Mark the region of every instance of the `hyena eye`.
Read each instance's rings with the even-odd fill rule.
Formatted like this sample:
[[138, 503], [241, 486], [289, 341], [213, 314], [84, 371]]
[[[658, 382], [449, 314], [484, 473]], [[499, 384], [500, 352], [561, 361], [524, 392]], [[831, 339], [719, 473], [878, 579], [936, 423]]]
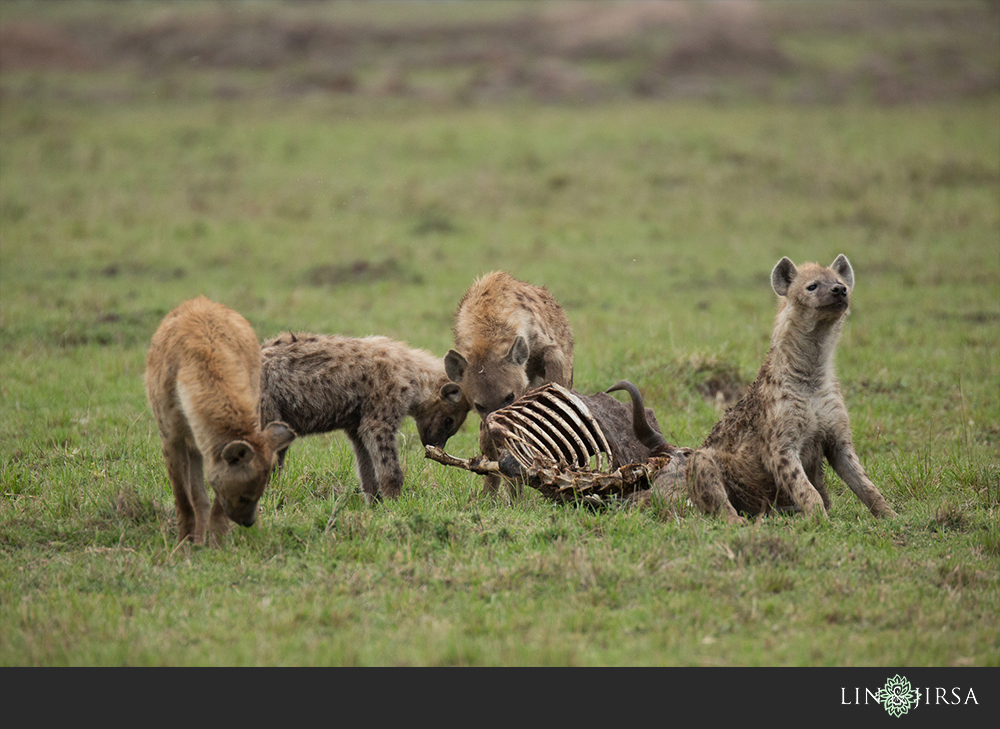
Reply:
[[239, 496], [239, 503], [242, 505], [247, 505], [253, 502], [253, 498], [243, 495]]
[[450, 417], [446, 417], [444, 423], [446, 429], [450, 429], [453, 425], [454, 423], [454, 419]]
[[513, 402], [515, 398], [513, 393], [509, 393], [506, 397], [504, 401], [505, 406], [509, 405]]
[[475, 403], [475, 407], [477, 411], [481, 414], [485, 412], [485, 407], [479, 403]]
[[812, 283], [806, 287], [808, 292], [809, 291], [815, 291], [818, 285], [817, 283]]

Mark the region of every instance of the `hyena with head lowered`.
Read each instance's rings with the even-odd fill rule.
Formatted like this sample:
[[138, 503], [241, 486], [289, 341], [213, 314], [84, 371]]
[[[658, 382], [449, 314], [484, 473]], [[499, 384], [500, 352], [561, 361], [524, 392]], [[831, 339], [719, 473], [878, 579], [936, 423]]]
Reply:
[[397, 432], [404, 417], [413, 416], [422, 444], [443, 447], [462, 425], [470, 408], [457, 384], [449, 382], [442, 359], [428, 352], [382, 336], [360, 338], [302, 333], [286, 333], [264, 343], [262, 350], [262, 374], [261, 423], [274, 418], [287, 422], [301, 435], [344, 430], [352, 446], [361, 485], [367, 499], [396, 498], [401, 492], [404, 476], [398, 457]]
[[[454, 325], [455, 345], [445, 356], [446, 371], [452, 382], [459, 384], [466, 399], [482, 418], [500, 408], [511, 404], [528, 390], [552, 382], [572, 390], [573, 376], [573, 334], [565, 312], [546, 289], [520, 281], [506, 273], [497, 271], [478, 278], [464, 295], [456, 312]], [[481, 425], [480, 442], [482, 452], [488, 456], [496, 454], [485, 430]], [[499, 487], [499, 477], [486, 476], [486, 492], [496, 492]]]
[[455, 346], [445, 357], [446, 372], [452, 381], [459, 384], [469, 402], [482, 417], [511, 403], [529, 389], [554, 381], [571, 390], [573, 377], [573, 336], [566, 314], [547, 290], [518, 280], [503, 272], [494, 272], [477, 279], [465, 294], [456, 313], [454, 326]]
[[[160, 432], [163, 453], [176, 504], [179, 540], [205, 544], [207, 534], [216, 546], [229, 527], [227, 518], [246, 527], [255, 522], [258, 502], [265, 488], [277, 455], [292, 442], [296, 434], [283, 422], [271, 422], [261, 430], [258, 412], [260, 389], [260, 346], [251, 325], [237, 312], [202, 296], [182, 304], [167, 315], [153, 336], [147, 359], [145, 382], [148, 398]], [[216, 497], [210, 505], [204, 482], [206, 478]]]
[[757, 514], [772, 508], [794, 508], [811, 515], [825, 515], [831, 504], [823, 482], [823, 458], [876, 517], [896, 515], [867, 475], [853, 447], [848, 415], [834, 372], [834, 352], [849, 306], [849, 296], [854, 284], [854, 272], [847, 258], [841, 253], [828, 268], [811, 263], [797, 267], [786, 257], [780, 260], [771, 273], [772, 288], [782, 300], [774, 325], [769, 353], [744, 397], [717, 423], [700, 447], [687, 460], [688, 494], [703, 512], [720, 514], [733, 524], [744, 521], [739, 512]]

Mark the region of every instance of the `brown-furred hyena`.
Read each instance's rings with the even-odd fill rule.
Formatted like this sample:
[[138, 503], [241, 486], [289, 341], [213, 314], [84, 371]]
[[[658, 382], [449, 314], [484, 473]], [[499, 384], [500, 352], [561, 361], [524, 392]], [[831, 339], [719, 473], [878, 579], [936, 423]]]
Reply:
[[793, 508], [811, 515], [826, 515], [831, 503], [823, 483], [823, 458], [876, 517], [896, 515], [866, 474], [853, 446], [848, 415], [834, 372], [834, 352], [849, 306], [849, 295], [854, 285], [854, 274], [848, 259], [841, 253], [828, 268], [810, 262], [797, 268], [787, 257], [781, 259], [771, 273], [772, 288], [782, 300], [775, 321], [770, 350], [746, 395], [717, 423], [703, 443], [687, 459], [688, 494], [703, 512], [723, 515], [731, 524], [744, 521], [739, 512], [758, 514], [774, 508]]
[[398, 456], [397, 432], [404, 417], [413, 416], [422, 445], [443, 447], [464, 421], [470, 407], [456, 384], [448, 381], [442, 358], [380, 335], [361, 338], [303, 333], [285, 333], [264, 343], [262, 350], [261, 422], [278, 418], [288, 423], [300, 436], [343, 429], [352, 445], [362, 489], [369, 501], [382, 497], [395, 498], [400, 495], [404, 477]]
[[455, 347], [445, 357], [446, 370], [452, 381], [458, 383], [470, 403], [482, 417], [511, 403], [530, 389], [552, 382], [571, 389], [573, 378], [573, 336], [566, 314], [547, 290], [518, 280], [503, 272], [493, 272], [477, 279], [462, 298], [454, 322]]
[[[446, 371], [452, 381], [459, 384], [466, 399], [482, 418], [500, 408], [510, 404], [529, 390], [551, 382], [573, 389], [573, 334], [565, 312], [546, 289], [520, 281], [506, 273], [497, 271], [479, 277], [464, 295], [456, 312], [454, 325], [455, 345], [445, 356]], [[480, 442], [482, 453], [495, 457], [495, 451], [481, 422]], [[498, 490], [500, 479], [495, 476], [486, 476], [485, 490], [492, 494]]]
[[[147, 359], [145, 382], [148, 399], [158, 424], [167, 471], [175, 497], [179, 539], [204, 545], [207, 534], [215, 547], [229, 528], [227, 518], [246, 527], [255, 523], [257, 507], [278, 453], [288, 446], [296, 435], [285, 423], [271, 422], [261, 430], [258, 412], [260, 389], [260, 346], [251, 325], [237, 312], [202, 296], [182, 303], [166, 316], [153, 336]], [[214, 502], [210, 505], [205, 486], [205, 479], [214, 492]]]

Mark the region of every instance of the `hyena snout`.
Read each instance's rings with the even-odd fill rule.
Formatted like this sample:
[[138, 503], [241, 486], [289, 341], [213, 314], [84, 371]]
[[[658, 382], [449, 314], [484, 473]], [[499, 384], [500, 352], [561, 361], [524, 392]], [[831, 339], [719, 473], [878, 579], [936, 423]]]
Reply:
[[848, 288], [842, 284], [837, 283], [831, 286], [826, 296], [822, 298], [822, 305], [837, 312], [841, 312], [847, 309], [849, 305]]
[[424, 447], [431, 446], [443, 449], [451, 435], [439, 432], [421, 431], [419, 435], [421, 442]]
[[253, 526], [256, 521], [259, 502], [263, 489], [253, 487], [243, 490], [226, 493], [217, 491], [217, 500], [221, 505], [227, 517], [236, 524], [245, 527]]
[[443, 449], [450, 438], [458, 432], [465, 420], [470, 408], [459, 385], [453, 382], [446, 382], [440, 388], [435, 398], [420, 405], [413, 414], [421, 442], [424, 447], [433, 446]]
[[227, 510], [227, 516], [236, 523], [244, 527], [250, 527], [255, 524], [257, 513], [257, 505], [256, 501], [251, 508], [242, 508], [235, 510]]
[[838, 281], [831, 282], [814, 282], [802, 289], [801, 296], [796, 297], [806, 307], [817, 309], [826, 316], [838, 317], [849, 307], [849, 288], [844, 284]]
[[443, 448], [447, 441], [454, 433], [450, 431], [455, 421], [449, 417], [438, 423], [431, 423], [424, 427], [418, 429], [418, 434], [423, 446], [431, 446]]
[[234, 498], [228, 498], [217, 491], [218, 500], [221, 504], [226, 515], [230, 520], [237, 524], [245, 527], [249, 527], [255, 524], [257, 516], [259, 497], [243, 494]]

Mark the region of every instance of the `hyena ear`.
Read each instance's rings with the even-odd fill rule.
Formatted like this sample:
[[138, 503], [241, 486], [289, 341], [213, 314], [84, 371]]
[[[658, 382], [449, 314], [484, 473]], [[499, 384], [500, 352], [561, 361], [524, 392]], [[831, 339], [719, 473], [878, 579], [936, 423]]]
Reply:
[[853, 290], [854, 284], [854, 276], [852, 267], [847, 257], [843, 254], [839, 254], [831, 265], [831, 269], [838, 275], [847, 287], [849, 291]]
[[221, 454], [223, 459], [228, 465], [234, 467], [248, 463], [254, 458], [254, 452], [251, 445], [247, 442], [242, 440], [236, 440], [228, 443], [223, 449]]
[[771, 285], [776, 294], [780, 296], [785, 296], [791, 284], [797, 275], [797, 269], [793, 262], [787, 257], [783, 257], [776, 265], [773, 269], [771, 275]]
[[447, 375], [452, 382], [460, 383], [468, 364], [464, 356], [452, 348], [445, 356], [444, 361], [445, 370]]
[[462, 391], [459, 385], [453, 382], [449, 382], [442, 386], [440, 390], [440, 395], [445, 401], [456, 404], [462, 399]]
[[294, 441], [297, 436], [295, 432], [285, 423], [281, 421], [273, 421], [266, 426], [262, 431], [271, 444], [272, 451], [276, 452], [285, 449]]
[[528, 344], [524, 337], [518, 336], [510, 348], [506, 356], [507, 360], [518, 366], [522, 366], [527, 362], [530, 352]]

